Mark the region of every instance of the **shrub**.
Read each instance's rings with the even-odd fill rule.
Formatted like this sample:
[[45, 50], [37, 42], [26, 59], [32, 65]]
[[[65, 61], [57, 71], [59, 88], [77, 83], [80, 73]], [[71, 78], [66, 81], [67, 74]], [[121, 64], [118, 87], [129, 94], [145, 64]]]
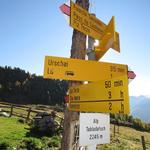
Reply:
[[53, 136], [50, 140], [50, 142], [48, 144], [49, 147], [59, 147], [60, 145], [60, 138], [57, 136]]
[[60, 146], [61, 141], [60, 143], [61, 140], [59, 136], [54, 136], [50, 138], [46, 137], [42, 137], [42, 140], [43, 148], [47, 149], [46, 148], [50, 149], [51, 148], [59, 148]]
[[144, 130], [144, 123], [139, 119], [137, 118], [133, 120], [133, 125], [136, 129], [140, 130]]
[[17, 148], [24, 148], [22, 149], [26, 148], [28, 150], [41, 150], [42, 146], [42, 142], [41, 144], [40, 140], [33, 138], [26, 138], [22, 140], [21, 145]]

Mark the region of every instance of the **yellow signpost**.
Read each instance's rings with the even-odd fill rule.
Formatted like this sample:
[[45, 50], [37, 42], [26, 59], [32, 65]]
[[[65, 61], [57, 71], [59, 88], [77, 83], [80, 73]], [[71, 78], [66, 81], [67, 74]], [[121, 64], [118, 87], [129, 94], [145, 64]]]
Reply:
[[[44, 78], [49, 79], [73, 80], [74, 81], [93, 81], [90, 83], [81, 85], [73, 86], [69, 88], [69, 103], [68, 108], [70, 111], [95, 112], [112, 113], [116, 113], [129, 114], [130, 110], [129, 105], [128, 82], [128, 67], [127, 65], [87, 60], [74, 59], [58, 57], [50, 56], [45, 56], [44, 73]], [[88, 43], [88, 59], [98, 60], [107, 52], [109, 48], [112, 48], [118, 52], [120, 52], [120, 44], [119, 33], [115, 31], [115, 21], [113, 16], [109, 23], [108, 25], [107, 25], [84, 9], [77, 4], [70, 0], [70, 9], [65, 3], [60, 8], [62, 12], [70, 17], [70, 26], [79, 31], [89, 36]], [[66, 125], [69, 120], [69, 128], [73, 123], [71, 120], [72, 114], [66, 111], [65, 116], [70, 119], [65, 121]], [[94, 39], [98, 39], [101, 44], [93, 49]], [[64, 137], [67, 137], [73, 134], [70, 129]], [[68, 141], [70, 143], [66, 145], [71, 145], [72, 141]], [[135, 77], [132, 73], [130, 76]], [[77, 112], [75, 115], [77, 119]], [[80, 4], [83, 4], [81, 0]], [[91, 51], [95, 50], [95, 53]]]
[[88, 11], [87, 11], [78, 5], [74, 3], [71, 0], [71, 12], [70, 21], [70, 25], [77, 30], [80, 30], [78, 31], [85, 33], [83, 34], [88, 35], [95, 38], [96, 39], [101, 39], [101, 37], [103, 33], [103, 32], [106, 28], [106, 25], [101, 21], [94, 16], [88, 13]]
[[61, 79], [67, 80], [86, 81], [96, 81], [103, 80], [105, 79], [118, 77], [123, 75], [127, 75], [128, 71], [128, 69], [127, 65], [111, 63], [104, 62], [100, 62], [88, 60], [73, 59], [67, 58], [50, 56], [46, 56], [45, 58], [44, 71], [44, 78]]
[[[96, 39], [101, 40], [101, 39], [103, 35], [104, 31], [106, 31], [107, 27], [107, 25], [100, 20], [98, 19], [94, 16], [88, 13], [88, 11], [87, 11], [78, 5], [74, 3], [71, 0], [71, 7], [70, 22], [70, 26], [71, 26], [75, 29], [85, 34], [86, 35], [88, 35]], [[112, 44], [112, 48], [116, 50], [116, 51], [120, 51], [119, 40], [119, 33], [115, 32], [115, 33], [117, 37], [117, 41], [114, 41], [113, 46]]]
[[113, 79], [103, 80], [96, 82], [91, 83], [78, 86], [76, 86], [69, 88], [69, 109], [75, 111], [95, 112], [104, 112], [117, 113], [121, 113], [128, 114], [129, 112], [129, 105], [128, 86], [128, 79], [127, 75], [125, 75]]
[[119, 33], [117, 32], [115, 32], [116, 36], [116, 40], [113, 44], [112, 48], [118, 52], [120, 52], [120, 42]]
[[112, 47], [114, 42], [116, 42], [116, 38], [115, 25], [115, 20], [113, 16], [109, 23], [102, 36], [99, 46], [95, 47], [96, 60], [98, 60], [106, 53], [108, 49]]

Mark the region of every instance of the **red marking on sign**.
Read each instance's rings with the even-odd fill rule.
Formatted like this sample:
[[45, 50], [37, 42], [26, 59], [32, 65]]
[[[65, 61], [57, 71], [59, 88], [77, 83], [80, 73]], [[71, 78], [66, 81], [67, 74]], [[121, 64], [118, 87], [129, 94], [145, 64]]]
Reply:
[[68, 103], [69, 103], [69, 95], [66, 95], [65, 98], [65, 102]]
[[65, 14], [69, 16], [70, 16], [70, 7], [68, 5], [64, 4], [60, 6], [60, 10]]
[[128, 71], [128, 78], [130, 79], [134, 79], [136, 76], [136, 74], [132, 71]]

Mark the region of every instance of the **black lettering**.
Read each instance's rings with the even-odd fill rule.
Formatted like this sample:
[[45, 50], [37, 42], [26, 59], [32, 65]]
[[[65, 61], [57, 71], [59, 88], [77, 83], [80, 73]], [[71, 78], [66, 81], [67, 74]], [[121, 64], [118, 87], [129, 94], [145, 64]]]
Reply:
[[117, 80], [119, 81], [114, 81], [114, 87], [123, 86], [123, 81], [121, 80]]
[[121, 68], [117, 68], [117, 71], [120, 72], [125, 72], [125, 69]]
[[71, 88], [69, 92], [71, 93], [69, 94], [75, 93], [79, 93], [79, 88]]
[[116, 72], [117, 68], [116, 70], [116, 66], [110, 66], [110, 71], [112, 72]]
[[79, 7], [75, 4], [73, 4], [73, 6], [74, 10], [81, 14], [85, 16], [87, 16], [87, 15], [86, 11]]
[[83, 30], [87, 33], [90, 33], [90, 29], [88, 27], [84, 26], [84, 24], [81, 25], [81, 30]]
[[74, 100], [80, 100], [80, 96], [74, 96]]
[[108, 99], [111, 99], [112, 97], [111, 91], [108, 91]]
[[103, 137], [102, 135], [98, 134], [90, 134], [89, 140], [99, 139]]
[[89, 25], [88, 21], [85, 19], [84, 18], [84, 23], [87, 27]]
[[54, 74], [54, 73], [53, 69], [48, 68], [47, 70], [47, 74]]
[[111, 81], [105, 81], [105, 88], [111, 88]]
[[112, 103], [110, 101], [109, 105], [109, 109], [111, 112], [112, 108]]
[[49, 59], [48, 61], [48, 65], [53, 66], [67, 67], [68, 67], [68, 62], [62, 61], [63, 60], [57, 61]]
[[123, 91], [120, 91], [120, 98], [124, 98], [124, 94]]
[[72, 101], [73, 99], [74, 101], [73, 96], [70, 96], [69, 100]]

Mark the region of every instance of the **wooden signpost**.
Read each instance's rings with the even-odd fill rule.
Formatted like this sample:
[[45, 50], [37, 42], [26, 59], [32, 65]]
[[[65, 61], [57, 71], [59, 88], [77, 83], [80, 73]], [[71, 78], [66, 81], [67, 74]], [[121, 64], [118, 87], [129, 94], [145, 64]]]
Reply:
[[[136, 75], [132, 72], [128, 72], [128, 67], [127, 65], [111, 63], [86, 60], [79, 60], [85, 58], [86, 42], [86, 35], [95, 39], [99, 39], [100, 43], [94, 50], [97, 61], [107, 52], [109, 48], [112, 48], [118, 52], [120, 52], [120, 48], [119, 33], [115, 31], [115, 21], [113, 16], [108, 25], [107, 25], [93, 15], [89, 14], [88, 10], [89, 2], [88, 0], [76, 0], [77, 4], [76, 4], [71, 0], [70, 5], [64, 4], [60, 6], [61, 11], [66, 15], [70, 17], [70, 26], [74, 28], [74, 34], [73, 45], [71, 51], [71, 57], [80, 59], [72, 59], [60, 57], [48, 56], [45, 57], [44, 72], [44, 78], [49, 79], [56, 79], [76, 81], [92, 81], [92, 83], [73, 86], [78, 82], [73, 82], [69, 85], [73, 85], [69, 89], [69, 108], [70, 112], [66, 111], [65, 113], [64, 130], [61, 150], [68, 150], [73, 149], [71, 146], [73, 142], [72, 131], [74, 128], [71, 124], [73, 116], [77, 116], [74, 118], [78, 118], [77, 112], [75, 115], [73, 113], [78, 111], [91, 112], [98, 112], [121, 113], [128, 114], [130, 110], [129, 107], [128, 82], [128, 78], [133, 79]], [[80, 41], [75, 39], [80, 38]], [[80, 4], [81, 6], [77, 5]], [[84, 8], [80, 7], [83, 6]]]

